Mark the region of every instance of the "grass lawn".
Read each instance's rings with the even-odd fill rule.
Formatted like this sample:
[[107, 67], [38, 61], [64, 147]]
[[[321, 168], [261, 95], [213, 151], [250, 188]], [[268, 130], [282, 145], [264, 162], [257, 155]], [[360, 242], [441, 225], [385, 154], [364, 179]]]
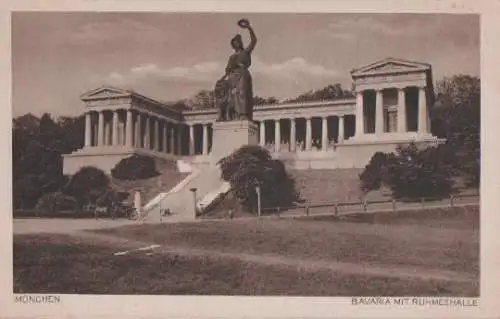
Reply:
[[[275, 254], [312, 260], [325, 260], [386, 265], [406, 265], [464, 272], [479, 276], [479, 252], [478, 209], [467, 214], [448, 214], [441, 217], [423, 213], [421, 218], [402, 215], [399, 221], [375, 223], [347, 222], [329, 220], [285, 219], [235, 220], [225, 222], [209, 221], [201, 223], [143, 225], [126, 226], [113, 229], [97, 230], [97, 232], [154, 243], [215, 250], [224, 252], [262, 254]], [[455, 212], [463, 208], [455, 208]]]
[[117, 248], [97, 245], [63, 235], [21, 235], [15, 237], [14, 252], [14, 293], [118, 294], [229, 295], [307, 295], [311, 296], [390, 295], [456, 295], [475, 296], [477, 288], [468, 284], [442, 281], [409, 280], [374, 276], [352, 275], [341, 274], [327, 271], [305, 272], [289, 266], [264, 266], [245, 262], [229, 258], [213, 258], [189, 257], [172, 254], [160, 254], [149, 256], [140, 253], [121, 256], [111, 256]]
[[[149, 255], [144, 252], [136, 252], [121, 256], [112, 256], [116, 252], [127, 248], [109, 242], [94, 240], [91, 236], [65, 235], [14, 235], [14, 292], [19, 293], [154, 294], [264, 295], [359, 296], [388, 295], [479, 296], [479, 234], [477, 223], [478, 215], [476, 210], [476, 214], [459, 214], [423, 215], [419, 218], [405, 216], [398, 222], [367, 223], [346, 221], [290, 219], [236, 220], [221, 222], [125, 226], [121, 228], [92, 231], [97, 238], [104, 235], [179, 248], [199, 249], [228, 254], [198, 255], [180, 254], [166, 250]], [[439, 270], [456, 272], [457, 279], [410, 278], [403, 275], [386, 276], [363, 273], [355, 274], [324, 269], [306, 269], [285, 263], [264, 263], [238, 258], [238, 254], [249, 254], [259, 256], [275, 256], [308, 262], [351, 262], [355, 264], [381, 267], [390, 272], [397, 272], [397, 267], [416, 267], [422, 272]], [[471, 281], [459, 281], [462, 275], [478, 279]]]

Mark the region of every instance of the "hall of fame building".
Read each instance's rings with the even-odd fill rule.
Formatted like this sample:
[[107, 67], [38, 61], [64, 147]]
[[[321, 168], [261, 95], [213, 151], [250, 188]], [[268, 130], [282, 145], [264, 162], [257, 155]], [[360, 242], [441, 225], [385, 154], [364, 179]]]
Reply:
[[[283, 160], [287, 166], [297, 169], [309, 169], [360, 168], [367, 164], [373, 154], [378, 151], [387, 152], [394, 151], [398, 145], [414, 142], [422, 146], [434, 145], [441, 141], [431, 134], [429, 114], [432, 110], [434, 95], [431, 64], [388, 58], [350, 71], [356, 95], [352, 98], [298, 103], [286, 103], [254, 106], [253, 119], [258, 128], [255, 132], [259, 144], [272, 152], [273, 157]], [[134, 154], [141, 154], [170, 159], [181, 159], [200, 166], [209, 164], [213, 143], [225, 143], [224, 139], [213, 140], [213, 127], [218, 113], [218, 109], [180, 110], [133, 92], [112, 87], [101, 87], [85, 94], [80, 98], [85, 104], [85, 143], [83, 148], [72, 153], [64, 155], [64, 174], [72, 174], [84, 166], [95, 166], [108, 172], [122, 159]]]

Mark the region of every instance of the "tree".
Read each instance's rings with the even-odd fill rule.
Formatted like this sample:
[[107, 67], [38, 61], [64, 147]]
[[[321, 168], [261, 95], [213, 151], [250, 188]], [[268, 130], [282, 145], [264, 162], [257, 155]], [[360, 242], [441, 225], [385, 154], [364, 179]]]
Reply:
[[13, 187], [14, 207], [33, 208], [38, 198], [43, 194], [58, 191], [65, 183], [65, 179], [62, 173], [63, 164], [61, 154], [71, 152], [83, 146], [84, 126], [84, 116], [74, 117], [62, 117], [56, 121], [52, 118], [50, 114], [46, 113], [39, 118], [31, 114], [27, 114], [13, 119], [12, 137], [13, 163]]
[[388, 159], [390, 155], [385, 153], [380, 152], [376, 152], [372, 157], [359, 177], [361, 184], [361, 188], [364, 193], [368, 193], [369, 191], [376, 190], [380, 188], [387, 174], [386, 169], [387, 169]]
[[148, 156], [134, 154], [134, 155], [123, 159], [119, 162], [116, 165], [111, 171], [111, 175], [115, 178], [125, 180], [133, 180], [149, 178], [158, 175], [154, 159]]
[[55, 192], [53, 193], [48, 193], [44, 195], [39, 199], [37, 203], [36, 208], [45, 211], [43, 212], [54, 213], [66, 210], [73, 210], [77, 208], [77, 202], [75, 198], [59, 192]]
[[376, 153], [360, 175], [361, 185], [362, 189], [366, 192], [379, 188], [383, 184], [387, 186], [391, 189], [393, 197], [399, 199], [419, 199], [424, 197], [441, 198], [449, 196], [452, 190], [453, 183], [450, 174], [450, 166], [448, 160], [447, 148], [444, 144], [438, 147], [430, 147], [420, 151], [413, 142], [409, 146], [401, 146], [397, 148], [396, 153]]
[[452, 190], [453, 184], [446, 166], [442, 164], [441, 159], [440, 148], [431, 147], [421, 151], [416, 151], [412, 145], [410, 147], [398, 149], [398, 154], [390, 159], [387, 166], [388, 182], [394, 198], [403, 199], [416, 199], [425, 197], [442, 198], [449, 196]]
[[262, 208], [271, 207], [278, 207], [289, 206], [299, 199], [299, 195], [295, 189], [295, 184], [293, 180], [287, 173], [284, 164], [278, 160], [273, 160], [269, 152], [259, 146], [249, 145], [240, 148], [230, 155], [220, 160], [221, 174], [222, 179], [230, 183], [232, 190], [242, 206], [250, 212], [256, 212], [257, 202], [256, 187], [259, 186], [261, 190], [261, 202]]
[[109, 179], [103, 171], [95, 167], [87, 166], [88, 167], [83, 167], [76, 173], [71, 177], [68, 183], [64, 189], [64, 193], [74, 196], [77, 200], [80, 206], [86, 204], [87, 198], [90, 192], [102, 191], [103, 192], [108, 189], [109, 183]]
[[452, 158], [452, 166], [454, 170], [464, 175], [471, 186], [478, 186], [480, 178], [480, 78], [465, 75], [456, 75], [456, 76], [445, 78], [437, 83], [437, 97], [434, 109], [432, 113], [432, 123], [433, 133], [438, 136], [446, 138], [446, 143], [449, 153], [454, 154]]
[[253, 99], [254, 106], [255, 105], [263, 105], [278, 104], [279, 102], [280, 101], [276, 98], [274, 97], [262, 98], [264, 97], [255, 96]]
[[214, 91], [212, 90], [201, 90], [192, 97], [186, 101], [186, 104], [188, 108], [193, 109], [202, 109], [213, 108], [214, 106]]
[[57, 124], [59, 125], [61, 134], [57, 137], [61, 140], [61, 151], [63, 154], [72, 152], [83, 147], [84, 146], [85, 124], [85, 117], [86, 116], [82, 115], [77, 117], [62, 117], [58, 119]]
[[316, 101], [337, 99], [344, 98], [349, 98], [354, 96], [352, 91], [344, 90], [340, 83], [335, 83], [337, 84], [330, 85], [318, 90], [312, 90], [308, 92], [302, 94], [295, 98], [290, 99], [286, 102], [305, 102]]

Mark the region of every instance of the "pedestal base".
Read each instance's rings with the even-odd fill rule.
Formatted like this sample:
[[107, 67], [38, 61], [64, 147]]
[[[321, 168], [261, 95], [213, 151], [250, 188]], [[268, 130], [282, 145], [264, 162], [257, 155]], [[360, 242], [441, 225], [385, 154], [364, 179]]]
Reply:
[[214, 165], [221, 159], [229, 155], [242, 146], [247, 145], [258, 145], [258, 125], [251, 121], [245, 120], [241, 121], [217, 122], [213, 124], [213, 144], [211, 154], [211, 163]]

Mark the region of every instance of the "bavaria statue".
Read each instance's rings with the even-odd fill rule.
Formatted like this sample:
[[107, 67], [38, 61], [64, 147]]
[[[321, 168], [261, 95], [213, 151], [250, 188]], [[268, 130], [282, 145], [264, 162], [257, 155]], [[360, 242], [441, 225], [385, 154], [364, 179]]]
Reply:
[[251, 54], [256, 44], [257, 40], [254, 31], [247, 19], [242, 19], [237, 22], [239, 26], [249, 31], [251, 41], [249, 45], [245, 48], [240, 34], [233, 37], [230, 43], [235, 52], [230, 56], [226, 67], [224, 76], [218, 80], [215, 86], [215, 98], [216, 104], [219, 109], [219, 114], [218, 121], [252, 120], [253, 110], [253, 97], [252, 78], [248, 69], [251, 64]]

